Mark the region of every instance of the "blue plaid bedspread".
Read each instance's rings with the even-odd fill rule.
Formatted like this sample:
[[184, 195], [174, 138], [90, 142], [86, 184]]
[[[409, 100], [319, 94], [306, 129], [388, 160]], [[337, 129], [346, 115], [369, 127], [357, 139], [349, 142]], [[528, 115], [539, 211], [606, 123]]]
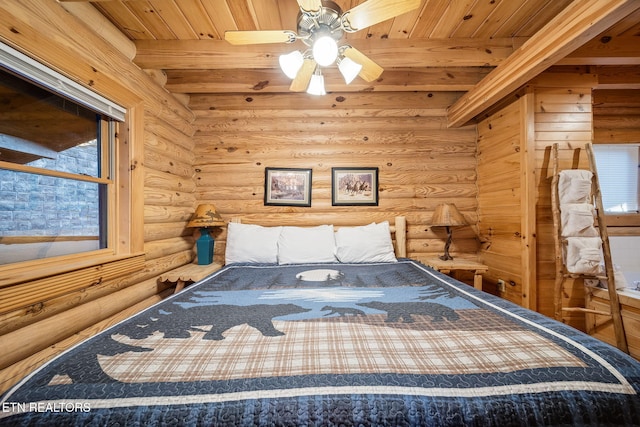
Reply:
[[561, 323], [479, 291], [408, 259], [392, 264], [233, 265], [76, 346], [30, 375], [2, 397], [1, 425], [155, 425], [410, 426], [640, 425], [640, 363], [618, 350]]

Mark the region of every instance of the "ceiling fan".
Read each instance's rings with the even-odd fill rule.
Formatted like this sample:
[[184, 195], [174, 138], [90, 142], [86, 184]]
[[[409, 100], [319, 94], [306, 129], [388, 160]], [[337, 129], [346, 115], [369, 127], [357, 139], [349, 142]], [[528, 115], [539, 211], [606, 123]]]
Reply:
[[325, 95], [324, 80], [320, 67], [326, 67], [336, 63], [347, 84], [351, 82], [358, 75], [368, 82], [376, 80], [383, 71], [381, 67], [361, 52], [349, 45], [338, 45], [345, 32], [354, 32], [418, 8], [422, 0], [368, 0], [343, 13], [337, 4], [328, 0], [297, 0], [300, 9], [297, 22], [297, 33], [289, 30], [225, 31], [225, 40], [234, 45], [280, 43], [293, 43], [300, 39], [308, 48], [304, 52], [296, 51], [280, 56], [279, 62], [283, 71], [292, 81], [290, 90], [298, 92], [306, 91], [316, 95]]

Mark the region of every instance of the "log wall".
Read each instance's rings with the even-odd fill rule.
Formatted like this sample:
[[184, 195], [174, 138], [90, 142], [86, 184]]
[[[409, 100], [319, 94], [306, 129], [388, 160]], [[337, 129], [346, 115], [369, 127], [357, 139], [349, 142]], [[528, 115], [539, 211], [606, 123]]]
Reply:
[[[225, 219], [237, 216], [247, 218], [247, 222], [269, 225], [283, 224], [304, 225], [328, 223], [338, 225], [357, 225], [392, 219], [398, 215], [406, 215], [408, 230], [408, 256], [419, 260], [444, 251], [445, 229], [429, 227], [434, 207], [443, 202], [455, 203], [471, 225], [455, 230], [451, 254], [475, 254], [477, 250], [476, 126], [448, 129], [444, 111], [459, 97], [457, 93], [441, 92], [436, 93], [374, 93], [332, 94], [320, 98], [302, 94], [258, 95], [249, 98], [239, 95], [193, 96], [189, 106], [197, 115], [195, 141], [196, 196], [198, 200], [213, 203]], [[265, 167], [312, 168], [312, 207], [264, 206], [264, 181]], [[379, 206], [332, 206], [331, 167], [379, 167]], [[214, 250], [217, 261], [223, 261], [225, 231], [221, 230]]]
[[0, 358], [0, 392], [6, 389], [23, 374], [80, 339], [112, 324], [119, 319], [154, 303], [171, 290], [168, 285], [158, 284], [157, 277], [164, 272], [189, 262], [193, 257], [193, 239], [185, 226], [194, 208], [195, 198], [193, 177], [193, 114], [180, 102], [172, 97], [149, 75], [131, 63], [130, 52], [120, 53], [113, 44], [95, 34], [93, 28], [104, 28], [105, 23], [95, 23], [95, 15], [77, 17], [68, 13], [55, 1], [27, 0], [19, 2], [1, 2], [0, 7], [0, 40], [34, 57], [130, 109], [130, 115], [119, 136], [122, 149], [134, 145], [134, 155], [129, 164], [120, 165], [130, 176], [131, 196], [131, 212], [120, 212], [123, 219], [121, 226], [130, 229], [130, 241], [117, 243], [128, 247], [129, 252], [141, 254], [123, 263], [118, 261], [75, 270], [70, 263], [68, 273], [22, 282], [13, 274], [0, 277], [0, 292], [3, 296], [0, 314], [0, 340], [2, 347]]

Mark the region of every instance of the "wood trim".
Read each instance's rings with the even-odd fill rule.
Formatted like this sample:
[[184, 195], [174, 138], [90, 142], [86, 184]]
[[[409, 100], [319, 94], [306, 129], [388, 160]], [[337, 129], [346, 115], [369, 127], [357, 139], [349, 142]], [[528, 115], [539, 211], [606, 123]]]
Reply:
[[530, 90], [520, 101], [520, 152], [521, 156], [520, 177], [520, 192], [522, 199], [520, 203], [521, 221], [521, 237], [522, 295], [522, 306], [537, 311], [536, 250], [537, 245], [536, 214], [537, 187], [535, 161], [536, 163], [535, 118], [535, 95]]
[[467, 123], [497, 102], [591, 39], [596, 35], [640, 7], [640, 3], [634, 0], [617, 0], [613, 1], [585, 0], [578, 2], [573, 2], [504, 61], [472, 89], [451, 106], [448, 117], [450, 127], [458, 127]]

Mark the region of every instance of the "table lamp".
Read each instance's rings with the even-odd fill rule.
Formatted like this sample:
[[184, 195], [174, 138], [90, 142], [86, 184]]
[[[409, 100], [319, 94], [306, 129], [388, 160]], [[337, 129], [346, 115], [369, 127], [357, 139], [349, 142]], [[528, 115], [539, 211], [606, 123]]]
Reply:
[[454, 258], [449, 254], [449, 250], [452, 240], [452, 227], [467, 225], [467, 222], [454, 204], [445, 203], [437, 206], [432, 217], [432, 226], [445, 226], [448, 235], [445, 247], [445, 254], [439, 257], [441, 260], [451, 260]]
[[213, 259], [214, 241], [209, 232], [210, 227], [224, 226], [225, 222], [224, 221], [216, 210], [215, 206], [211, 204], [200, 204], [197, 208], [187, 227], [195, 227], [200, 228], [200, 236], [196, 241], [198, 264], [201, 265], [207, 265], [212, 263]]

